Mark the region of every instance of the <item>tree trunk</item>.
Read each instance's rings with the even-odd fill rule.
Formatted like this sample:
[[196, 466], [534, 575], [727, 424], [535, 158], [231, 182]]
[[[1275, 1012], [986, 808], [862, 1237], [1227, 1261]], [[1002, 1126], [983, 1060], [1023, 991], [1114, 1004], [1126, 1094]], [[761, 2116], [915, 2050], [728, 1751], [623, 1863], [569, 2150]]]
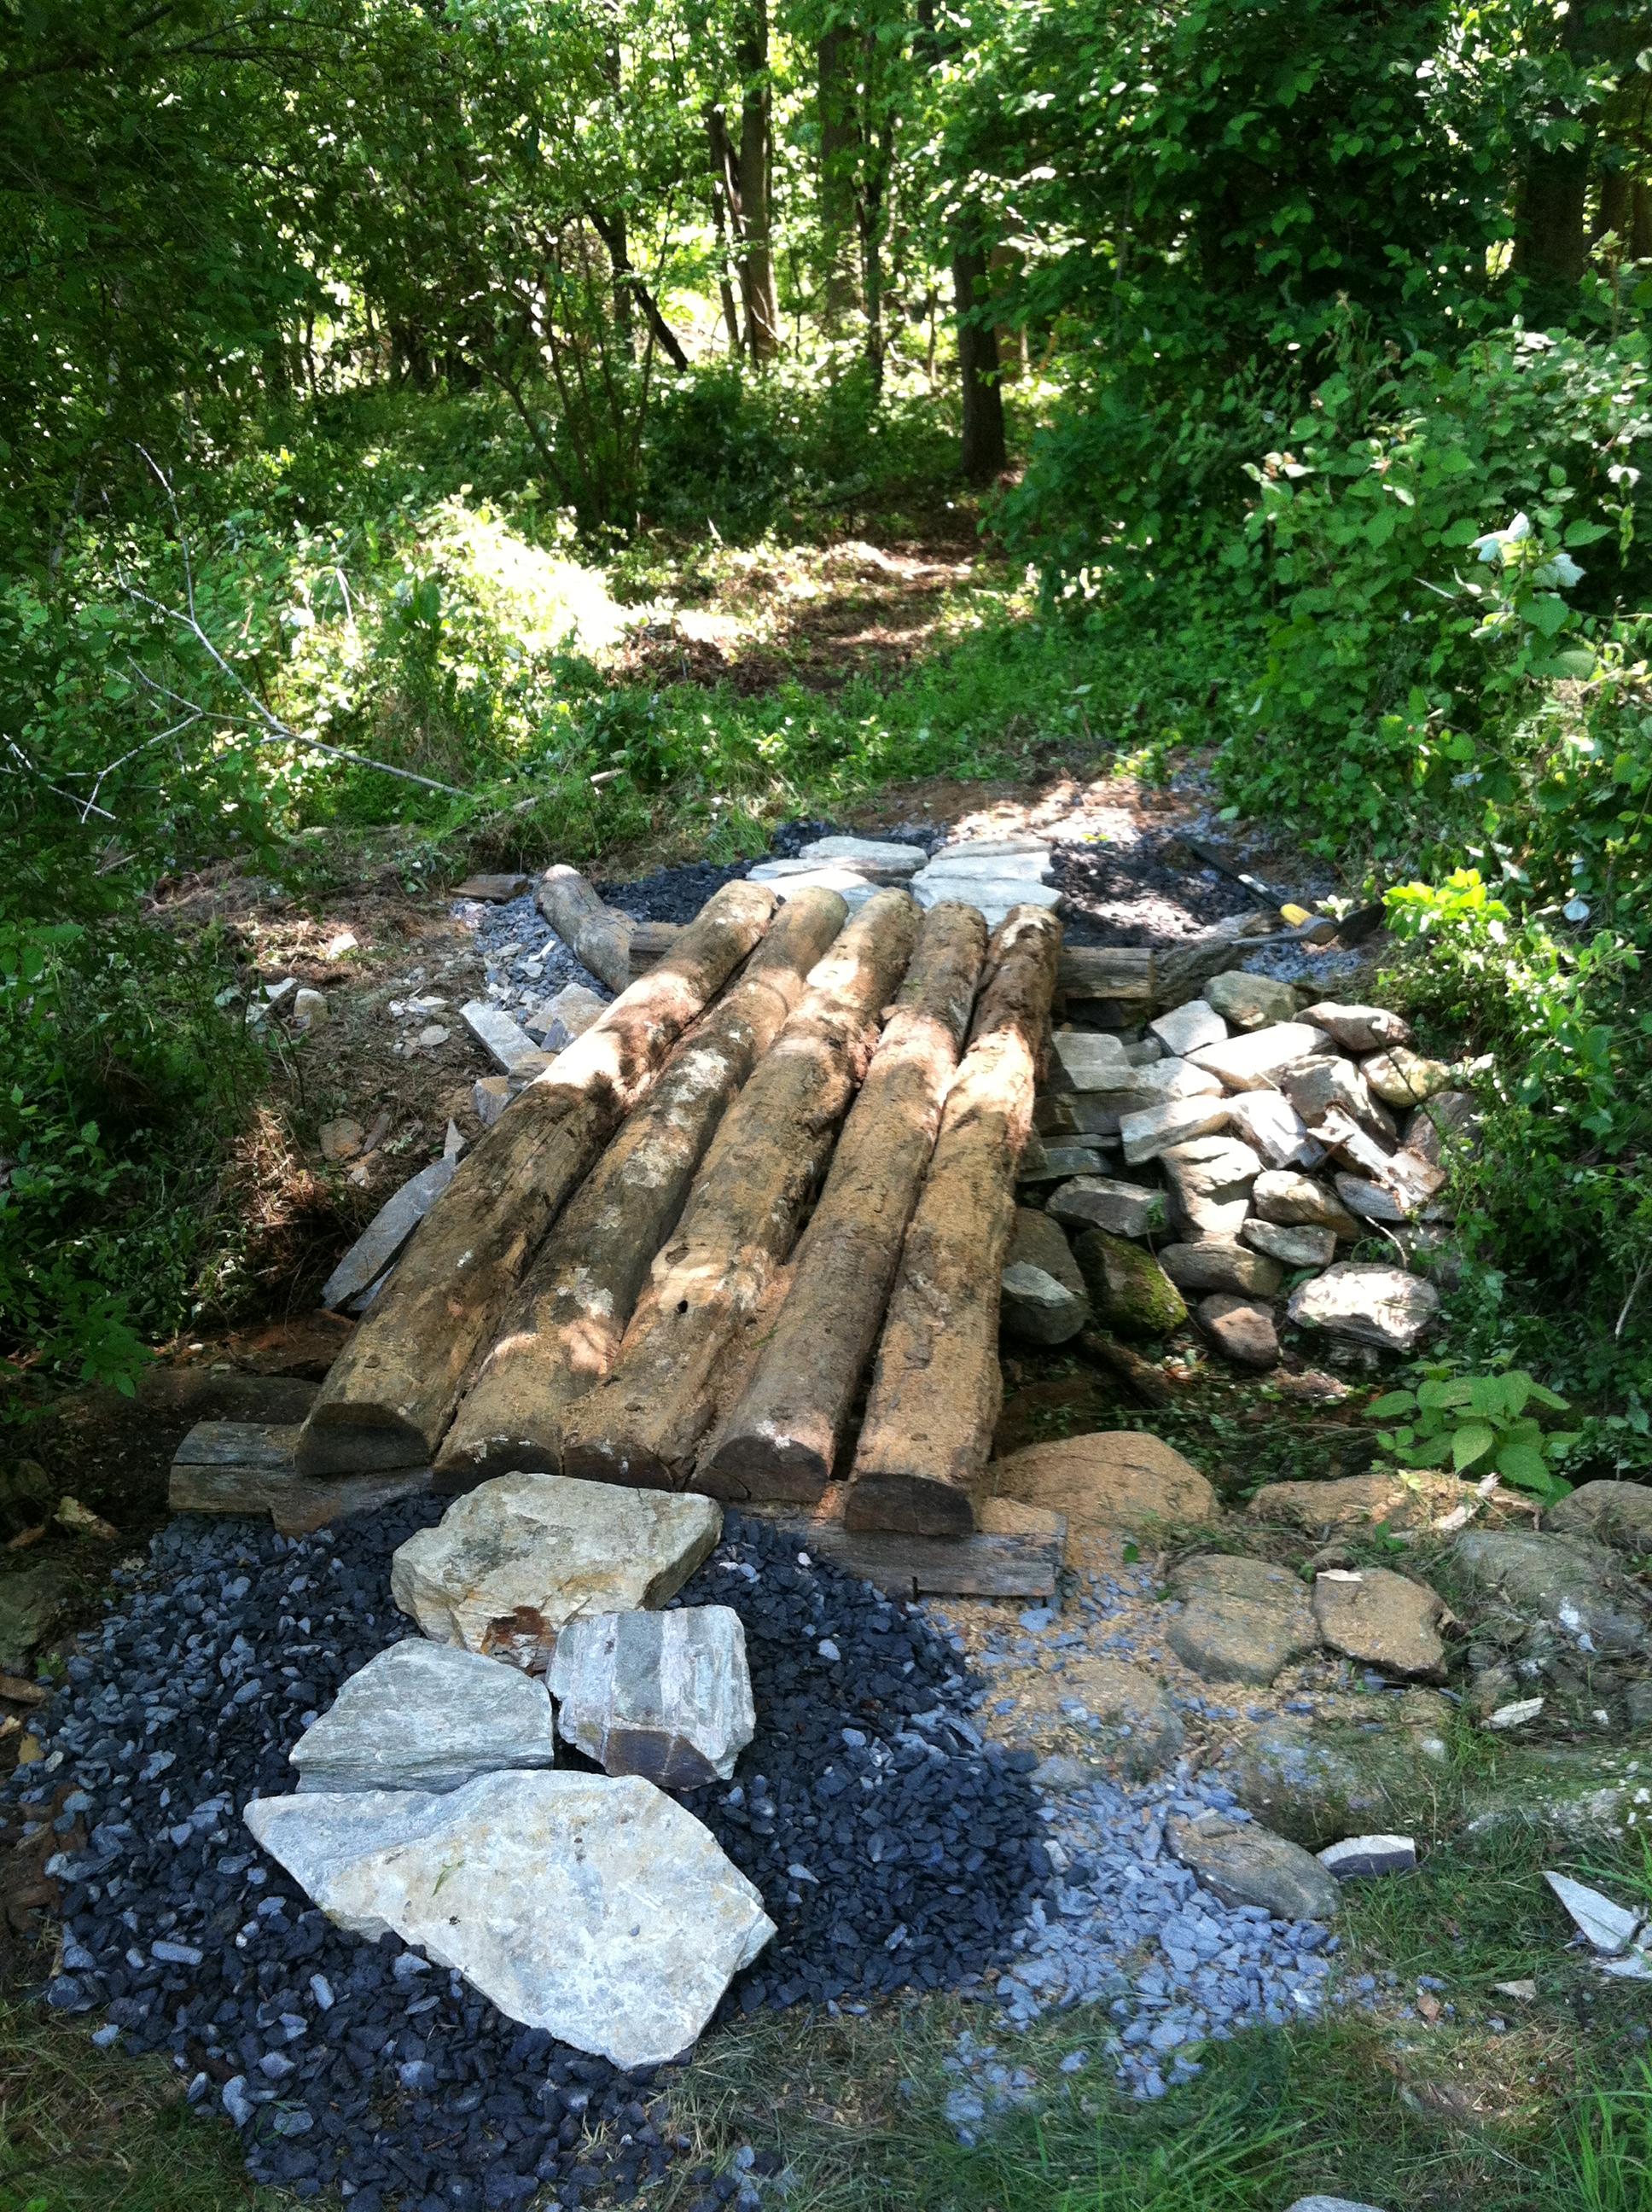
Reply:
[[769, 27], [766, 0], [743, 0], [737, 23], [736, 60], [743, 80], [738, 167], [741, 228], [738, 259], [749, 343], [754, 362], [772, 360], [780, 351], [780, 329], [774, 273], [772, 229], [772, 88], [768, 64]]
[[969, 482], [990, 483], [1008, 465], [996, 332], [980, 313], [987, 295], [987, 256], [972, 232], [961, 232], [952, 261], [962, 404], [961, 468]]
[[1054, 988], [1061, 927], [1049, 911], [1023, 907], [1013, 909], [995, 934], [969, 1046], [948, 1095], [930, 1171], [903, 1246], [901, 1267], [879, 1347], [845, 1510], [846, 1526], [937, 1535], [967, 1534], [976, 1526], [973, 1490], [987, 1464], [1002, 1396], [998, 1337], [1002, 1272], [1013, 1222], [1016, 1172], [1030, 1127], [1039, 1052]]
[[[862, 187], [857, 197], [856, 214], [860, 252], [862, 290], [865, 314], [865, 358], [876, 387], [881, 390], [886, 355], [884, 324], [883, 252], [887, 189], [893, 161], [893, 124], [886, 118], [872, 141]], [[869, 73], [873, 63], [869, 51], [865, 65]]]
[[878, 1014], [900, 981], [916, 936], [920, 909], [907, 892], [886, 890], [867, 901], [812, 978], [810, 989], [723, 1122], [695, 1182], [677, 1232], [658, 1257], [610, 1381], [570, 1408], [563, 1427], [563, 1468], [569, 1476], [660, 1488], [688, 1487], [701, 1441], [716, 1415], [719, 1383], [738, 1341], [789, 1250], [830, 1154], [836, 1131], [865, 1067]]
[[607, 907], [585, 878], [570, 866], [556, 863], [544, 872], [535, 890], [535, 902], [544, 920], [585, 966], [611, 990], [623, 992], [630, 981], [630, 941], [634, 925], [629, 917]]
[[933, 1146], [947, 1084], [952, 1076], [985, 954], [986, 928], [975, 908], [943, 902], [925, 916], [906, 981], [840, 1140], [823, 1194], [792, 1262], [793, 1285], [738, 1404], [725, 1423], [697, 1486], [729, 1499], [817, 1500], [829, 1483], [855, 1394], [877, 1339], [904, 1235]]
[[1652, 183], [1637, 180], [1632, 188], [1630, 250], [1632, 258], [1637, 261], [1652, 259]]
[[711, 196], [714, 227], [719, 246], [719, 289], [731, 353], [738, 357], [744, 352], [744, 337], [734, 287], [731, 278], [730, 244], [738, 247], [743, 231], [732, 153], [728, 137], [725, 110], [715, 103], [707, 108], [706, 118], [712, 177]]
[[852, 33], [846, 25], [834, 24], [822, 35], [817, 46], [817, 125], [819, 134], [819, 193], [823, 258], [823, 322], [829, 335], [837, 336], [857, 305], [853, 262], [855, 117], [852, 70]]
[[788, 900], [739, 979], [683, 1039], [644, 1104], [630, 1117], [550, 1236], [512, 1304], [444, 1442], [437, 1469], [444, 1487], [466, 1488], [495, 1474], [518, 1470], [561, 1471], [563, 1413], [608, 1376], [653, 1257], [671, 1232], [696, 1168], [727, 1109], [804, 995], [808, 973], [826, 951], [847, 914], [844, 901], [833, 892], [813, 889]]
[[414, 1234], [392, 1279], [331, 1369], [300, 1440], [300, 1471], [316, 1475], [428, 1463], [434, 1458], [475, 1358], [495, 1338], [505, 1307], [568, 1197], [587, 1173], [620, 1121], [646, 1092], [667, 1051], [765, 933], [776, 903], [766, 887], [736, 881], [720, 889], [658, 966], [630, 988], [525, 1091], [473, 1149]]
[[1588, 153], [1580, 147], [1548, 150], [1535, 147], [1529, 154], [1521, 197], [1512, 266], [1515, 273], [1538, 283], [1573, 288], [1580, 283], [1587, 265], [1586, 205], [1588, 170]]

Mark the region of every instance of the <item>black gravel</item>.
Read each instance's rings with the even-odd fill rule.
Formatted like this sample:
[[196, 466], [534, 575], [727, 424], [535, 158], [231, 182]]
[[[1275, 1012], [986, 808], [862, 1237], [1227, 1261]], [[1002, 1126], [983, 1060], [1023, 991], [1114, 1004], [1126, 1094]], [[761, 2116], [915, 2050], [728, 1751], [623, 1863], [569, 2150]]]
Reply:
[[[621, 2199], [664, 2171], [677, 2145], [662, 2138], [654, 2098], [670, 2069], [629, 2075], [506, 2020], [460, 1980], [389, 1936], [373, 1945], [338, 1931], [253, 1843], [238, 1816], [249, 1797], [290, 1790], [289, 1746], [350, 1674], [410, 1628], [388, 1595], [389, 1553], [441, 1509], [425, 1499], [295, 1540], [248, 1522], [174, 1522], [154, 1541], [152, 1565], [69, 1665], [67, 1686], [34, 1723], [46, 1761], [19, 1771], [7, 1820], [50, 1821], [63, 1843], [48, 1868], [62, 1882], [63, 1961], [46, 2001], [64, 2011], [104, 2013], [97, 2039], [173, 2055], [197, 2106], [223, 2110], [241, 2130], [250, 2172], [307, 2197], [342, 2185], [361, 2212], [389, 2198], [427, 2212], [506, 2212], [548, 2183], [571, 2212], [597, 2183]], [[968, 1716], [980, 1692], [950, 1647], [918, 1614], [823, 1564], [801, 1564], [794, 1540], [731, 1514], [721, 1545], [679, 1601], [730, 1603], [745, 1622], [759, 1729], [733, 1779], [686, 1799], [762, 1893], [779, 1935], [725, 1999], [724, 2013], [805, 2002], [859, 2006], [895, 1989], [969, 1985], [1003, 1957], [1048, 1874], [1024, 1758], [983, 1747]]]
[[[746, 878], [756, 862], [749, 860], [725, 866], [704, 862], [660, 870], [630, 882], [602, 883], [595, 886], [605, 902], [638, 920], [685, 922], [693, 919], [713, 893], [727, 882]], [[856, 834], [827, 819], [794, 819], [776, 830], [762, 860], [797, 858], [803, 846], [824, 836]], [[941, 831], [912, 827], [874, 833], [881, 841], [915, 844], [928, 852], [943, 839]]]

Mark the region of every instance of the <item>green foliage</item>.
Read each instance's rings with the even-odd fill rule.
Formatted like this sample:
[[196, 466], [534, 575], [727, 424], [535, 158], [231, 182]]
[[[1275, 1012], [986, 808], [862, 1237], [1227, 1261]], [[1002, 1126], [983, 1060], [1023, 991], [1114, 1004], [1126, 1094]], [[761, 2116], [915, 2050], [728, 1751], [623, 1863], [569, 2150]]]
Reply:
[[1565, 1412], [1568, 1402], [1520, 1368], [1474, 1375], [1459, 1374], [1450, 1362], [1424, 1364], [1418, 1386], [1385, 1393], [1365, 1409], [1368, 1418], [1390, 1424], [1377, 1432], [1385, 1452], [1400, 1467], [1450, 1467], [1455, 1474], [1477, 1480], [1487, 1473], [1552, 1503], [1571, 1487], [1557, 1475], [1550, 1462], [1576, 1441], [1570, 1433], [1546, 1431], [1536, 1410]]

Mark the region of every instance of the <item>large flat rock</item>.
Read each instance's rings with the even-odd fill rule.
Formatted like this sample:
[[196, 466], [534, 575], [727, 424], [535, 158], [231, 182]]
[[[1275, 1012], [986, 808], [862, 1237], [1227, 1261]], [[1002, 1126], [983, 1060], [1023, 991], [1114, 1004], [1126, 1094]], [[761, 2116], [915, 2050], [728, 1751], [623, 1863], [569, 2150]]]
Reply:
[[354, 1792], [393, 1789], [443, 1793], [483, 1775], [505, 1769], [548, 1768], [555, 1763], [555, 1733], [550, 1696], [543, 1682], [506, 1663], [466, 1650], [411, 1638], [381, 1652], [343, 1683], [332, 1706], [306, 1730], [288, 1756], [304, 1791]]
[[1441, 1300], [1433, 1285], [1399, 1268], [1341, 1263], [1297, 1288], [1289, 1302], [1288, 1318], [1297, 1327], [1313, 1328], [1399, 1353], [1411, 1352], [1436, 1317]]
[[636, 1775], [665, 1789], [691, 1789], [732, 1775], [738, 1756], [755, 1734], [755, 1714], [743, 1624], [732, 1608], [712, 1606], [586, 1616], [569, 1623], [559, 1638], [547, 1679], [565, 1737], [613, 1775]]
[[1290, 1921], [1328, 1921], [1336, 1916], [1342, 1902], [1338, 1881], [1303, 1847], [1255, 1823], [1232, 1820], [1213, 1810], [1170, 1822], [1166, 1832], [1175, 1856], [1194, 1871], [1203, 1885], [1226, 1905], [1260, 1906], [1276, 1917]]
[[1438, 1626], [1445, 1607], [1432, 1589], [1386, 1568], [1367, 1568], [1361, 1571], [1328, 1570], [1316, 1576], [1311, 1603], [1322, 1636], [1327, 1646], [1391, 1676], [1429, 1680], [1444, 1678], [1446, 1653]]
[[525, 1471], [491, 1480], [455, 1501], [437, 1528], [419, 1531], [399, 1547], [392, 1559], [392, 1589], [396, 1602], [431, 1638], [537, 1669], [544, 1665], [562, 1626], [579, 1615], [660, 1607], [683, 1586], [719, 1540], [721, 1508], [706, 1497], [636, 1490]]
[[1222, 1517], [1219, 1499], [1207, 1480], [1173, 1447], [1150, 1435], [1127, 1431], [1096, 1433], [1036, 1444], [993, 1462], [987, 1470], [986, 1488], [997, 1496], [1064, 1513], [1072, 1530], [1105, 1528], [1133, 1531], [1181, 1525], [1212, 1525]]
[[693, 1815], [646, 1781], [552, 1771], [489, 1775], [447, 1795], [378, 1791], [253, 1799], [243, 1816], [252, 1834], [336, 1923], [373, 1942], [390, 1931], [465, 1979], [508, 2017], [629, 2069], [674, 2058], [696, 2039], [732, 1976], [753, 1960], [774, 1932], [759, 1894]]
[[1181, 1562], [1173, 1576], [1170, 1588], [1183, 1607], [1167, 1626], [1166, 1640], [1186, 1664], [1206, 1680], [1269, 1685], [1290, 1661], [1315, 1650], [1321, 1639], [1309, 1598], [1297, 1576], [1266, 1560], [1233, 1554], [1204, 1554]]

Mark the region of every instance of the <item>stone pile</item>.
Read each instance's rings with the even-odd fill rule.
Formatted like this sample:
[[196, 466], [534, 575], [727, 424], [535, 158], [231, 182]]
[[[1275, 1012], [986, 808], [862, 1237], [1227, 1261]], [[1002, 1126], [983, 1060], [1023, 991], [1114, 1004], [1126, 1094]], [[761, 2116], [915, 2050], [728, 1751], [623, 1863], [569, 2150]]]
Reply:
[[1400, 1354], [1414, 1351], [1439, 1310], [1436, 1287], [1408, 1266], [1357, 1263], [1344, 1256], [1365, 1238], [1384, 1234], [1407, 1259], [1436, 1249], [1446, 1232], [1449, 1149], [1472, 1141], [1476, 1108], [1457, 1071], [1411, 1051], [1406, 1023], [1385, 1009], [1323, 1000], [1302, 1007], [1291, 986], [1231, 969], [1129, 1037], [1108, 1030], [1057, 1029], [1036, 1118], [1041, 1137], [1023, 1158], [1018, 1216], [1004, 1295], [1005, 1329], [1020, 1341], [1051, 1345], [1075, 1336], [1092, 1316], [1126, 1338], [1164, 1336], [1193, 1316], [1215, 1349], [1236, 1364], [1265, 1370], [1278, 1361], [1280, 1310], [1295, 1328]]
[[1014, 906], [1025, 903], [1055, 908], [1061, 895], [1053, 885], [1053, 849], [1048, 841], [1032, 836], [955, 841], [944, 844], [930, 858], [914, 843], [832, 835], [804, 843], [796, 857], [759, 863], [750, 870], [751, 880], [769, 884], [782, 899], [807, 888], [822, 887], [840, 894], [853, 909], [864, 903], [880, 885], [903, 884], [926, 908], [944, 901], [974, 906], [994, 928]]

